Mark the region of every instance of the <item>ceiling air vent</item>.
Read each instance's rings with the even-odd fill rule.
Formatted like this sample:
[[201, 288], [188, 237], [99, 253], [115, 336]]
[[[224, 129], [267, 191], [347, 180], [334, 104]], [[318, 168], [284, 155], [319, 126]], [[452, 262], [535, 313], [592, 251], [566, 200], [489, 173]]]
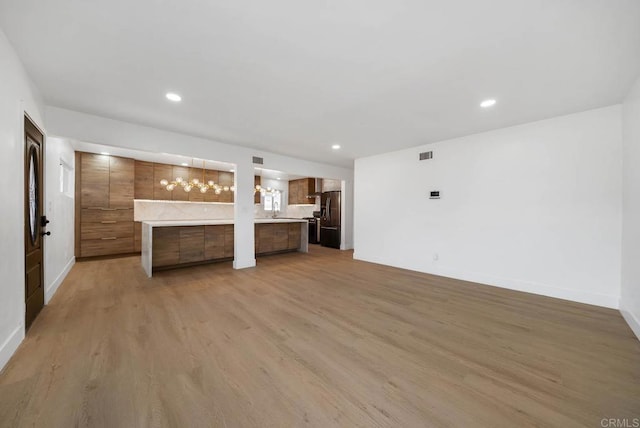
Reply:
[[263, 158], [261, 157], [253, 156], [253, 162], [254, 164], [258, 164], [262, 165], [263, 163]]
[[426, 151], [428, 152], [423, 152], [419, 154], [419, 160], [428, 160], [433, 158], [433, 152], [431, 151]]

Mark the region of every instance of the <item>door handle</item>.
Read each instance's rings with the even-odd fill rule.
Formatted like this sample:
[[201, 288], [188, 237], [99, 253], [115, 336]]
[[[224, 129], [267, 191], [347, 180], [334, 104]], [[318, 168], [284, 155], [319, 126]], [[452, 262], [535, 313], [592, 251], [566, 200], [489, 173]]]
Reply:
[[50, 236], [51, 234], [51, 232], [49, 231], [45, 232], [41, 232], [41, 236]]
[[41, 216], [41, 227], [45, 227], [50, 222], [47, 218], [46, 216]]

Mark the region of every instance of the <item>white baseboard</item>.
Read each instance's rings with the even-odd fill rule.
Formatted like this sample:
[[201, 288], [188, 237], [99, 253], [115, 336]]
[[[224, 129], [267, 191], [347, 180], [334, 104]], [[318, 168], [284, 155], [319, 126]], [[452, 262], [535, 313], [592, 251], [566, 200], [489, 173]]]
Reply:
[[620, 308], [619, 310], [623, 317], [639, 340], [640, 340], [640, 319], [634, 314], [630, 311], [625, 308], [622, 301], [620, 301]]
[[45, 290], [45, 304], [48, 304], [51, 299], [63, 281], [64, 280], [75, 263], [75, 257], [72, 257], [62, 271], [56, 278]]
[[19, 324], [4, 342], [0, 346], [0, 372], [3, 369], [13, 355], [24, 338], [25, 335], [24, 326], [20, 325]]
[[[502, 288], [525, 292], [535, 294], [603, 307], [615, 309], [619, 309], [619, 296], [589, 292], [580, 290], [568, 289], [550, 285], [508, 278], [501, 278], [474, 272], [464, 272], [443, 268], [434, 268], [430, 271], [403, 266], [393, 266], [395, 267], [451, 278]], [[392, 266], [384, 262], [359, 257], [355, 252], [353, 258], [355, 259]]]

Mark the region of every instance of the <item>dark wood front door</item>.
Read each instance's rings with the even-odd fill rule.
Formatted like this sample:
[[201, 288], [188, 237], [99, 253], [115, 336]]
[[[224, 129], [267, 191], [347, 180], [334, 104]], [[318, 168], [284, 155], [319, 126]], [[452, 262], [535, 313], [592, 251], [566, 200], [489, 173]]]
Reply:
[[25, 204], [24, 217], [25, 239], [25, 288], [26, 310], [26, 329], [29, 327], [44, 305], [44, 269], [43, 264], [44, 260], [43, 241], [44, 234], [43, 229], [47, 221], [43, 211], [43, 165], [44, 139], [43, 135], [29, 119], [25, 117], [25, 163], [24, 200]]

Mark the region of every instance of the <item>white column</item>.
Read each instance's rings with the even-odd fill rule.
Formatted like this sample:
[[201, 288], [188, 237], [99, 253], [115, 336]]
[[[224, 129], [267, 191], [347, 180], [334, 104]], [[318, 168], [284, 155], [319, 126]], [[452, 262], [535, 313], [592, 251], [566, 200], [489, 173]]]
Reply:
[[234, 269], [241, 269], [256, 266], [254, 243], [254, 196], [253, 192], [254, 184], [254, 171], [252, 162], [250, 156], [247, 159], [237, 163], [235, 171], [235, 193], [234, 216], [234, 260], [233, 265]]

